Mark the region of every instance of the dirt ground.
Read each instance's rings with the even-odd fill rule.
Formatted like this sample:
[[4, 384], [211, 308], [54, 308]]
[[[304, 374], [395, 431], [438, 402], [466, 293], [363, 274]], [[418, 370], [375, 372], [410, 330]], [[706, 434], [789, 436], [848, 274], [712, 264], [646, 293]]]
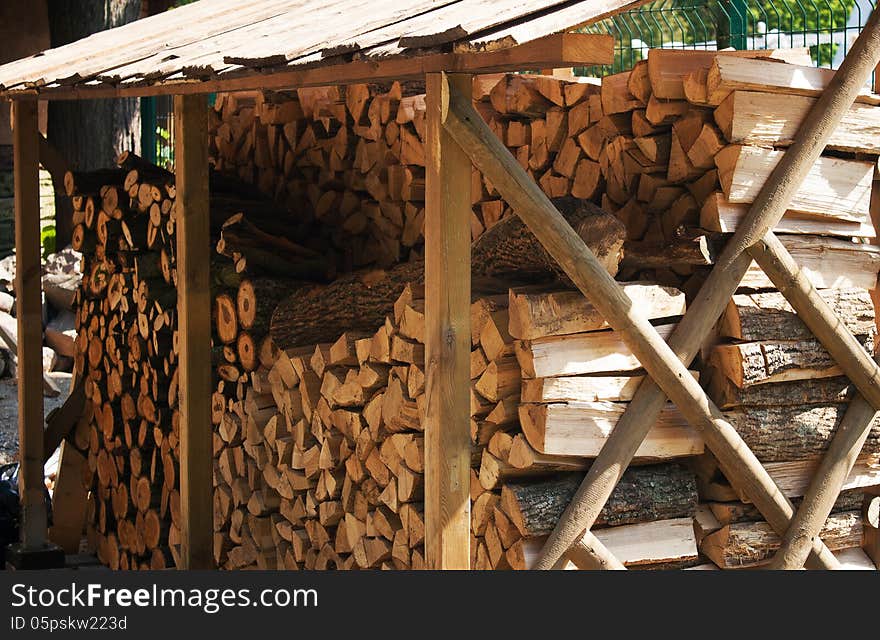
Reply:
[[[2, 378], [0, 382], [0, 465], [17, 460], [19, 451], [18, 432], [18, 400], [17, 396], [18, 390], [16, 378]], [[69, 386], [70, 374], [57, 374], [52, 374], [62, 393], [56, 398], [44, 397], [44, 416], [53, 409], [62, 405], [67, 397]]]

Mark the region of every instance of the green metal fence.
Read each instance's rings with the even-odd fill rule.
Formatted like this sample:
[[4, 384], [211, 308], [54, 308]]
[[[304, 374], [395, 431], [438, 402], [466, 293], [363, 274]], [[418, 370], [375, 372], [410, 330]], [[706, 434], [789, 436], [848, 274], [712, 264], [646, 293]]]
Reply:
[[170, 170], [173, 166], [173, 100], [171, 96], [141, 98], [141, 135], [142, 155], [146, 160]]
[[583, 32], [609, 34], [615, 37], [615, 57], [613, 65], [575, 69], [579, 75], [601, 76], [626, 70], [645, 57], [649, 48], [665, 48], [715, 50], [730, 47], [737, 49], [762, 49], [808, 47], [816, 66], [837, 68], [870, 14], [875, 0], [659, 0], [585, 27]]

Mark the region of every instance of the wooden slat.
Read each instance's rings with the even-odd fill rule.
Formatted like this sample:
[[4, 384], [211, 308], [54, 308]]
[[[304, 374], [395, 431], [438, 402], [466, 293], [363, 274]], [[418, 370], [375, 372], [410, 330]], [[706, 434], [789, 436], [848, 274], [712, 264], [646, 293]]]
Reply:
[[21, 464], [20, 485], [22, 510], [21, 541], [26, 547], [34, 548], [46, 543], [47, 517], [44, 497], [43, 470], [42, 328], [38, 158], [39, 154], [39, 138], [37, 100], [28, 100], [14, 104], [13, 116], [16, 270], [17, 351], [18, 365], [18, 420]]
[[180, 479], [182, 532], [181, 569], [213, 569], [212, 453], [210, 345], [211, 327], [211, 297], [208, 271], [205, 267], [210, 259], [207, 139], [208, 106], [204, 96], [176, 96], [174, 105], [176, 178], [178, 215], [177, 246], [179, 282], [178, 297], [180, 348]]
[[[470, 235], [469, 231], [471, 164], [468, 157], [441, 125], [441, 107], [446, 102], [444, 77], [440, 74], [429, 74], [426, 86], [427, 121], [426, 160], [425, 274], [426, 362], [425, 493], [426, 562], [431, 569], [468, 569], [470, 565], [470, 498], [469, 494], [470, 448]], [[449, 75], [449, 82], [465, 95], [471, 95], [472, 75]]]

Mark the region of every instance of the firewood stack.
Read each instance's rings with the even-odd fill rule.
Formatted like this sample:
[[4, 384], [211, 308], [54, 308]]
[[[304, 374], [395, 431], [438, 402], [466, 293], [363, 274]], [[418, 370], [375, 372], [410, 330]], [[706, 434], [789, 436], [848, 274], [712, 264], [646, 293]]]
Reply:
[[102, 562], [115, 569], [173, 567], [171, 549], [177, 531], [170, 514], [179, 511], [177, 437], [176, 302], [174, 248], [174, 176], [130, 154], [121, 155], [117, 169], [65, 176], [65, 187], [72, 200], [74, 212], [73, 248], [83, 253], [83, 281], [75, 296], [77, 331], [74, 368], [84, 383], [86, 404], [73, 441], [89, 455], [84, 482], [92, 488], [88, 511], [88, 533]]
[[[221, 95], [213, 112], [212, 151], [215, 168], [274, 198], [277, 206], [212, 194], [217, 261], [212, 265], [216, 390], [213, 395], [215, 559], [221, 568], [410, 569], [425, 567], [423, 502], [425, 385], [423, 238], [424, 198], [424, 97], [399, 84]], [[473, 82], [476, 108], [661, 334], [670, 335], [714, 260], [792, 137], [828, 74], [785, 63], [810, 64], [805, 51], [722, 53], [660, 50], [629, 72], [608, 77], [599, 85], [528, 75], [483, 76]], [[482, 175], [472, 172], [471, 436], [472, 568], [528, 569], [645, 374], [623, 340], [582, 296]], [[80, 302], [79, 370], [88, 372], [94, 415], [82, 432], [97, 473], [93, 519], [103, 558], [113, 567], [169, 564], [177, 550], [174, 321], [173, 186], [140, 179], [124, 214], [103, 216], [103, 184], [131, 186], [119, 170], [76, 188], [94, 195], [89, 223], [86, 196], [77, 207], [87, 270]], [[760, 269], [754, 265], [691, 369], [786, 494], [798, 502], [854, 391]], [[594, 534], [630, 568], [736, 568], [765, 564], [780, 541], [748, 501], [731, 487], [698, 436], [670, 403], [663, 412], [596, 523]], [[776, 231], [809, 277], [868, 350], [873, 350], [877, 322], [870, 296], [880, 270], [880, 251], [864, 241], [876, 235], [868, 217], [873, 166], [863, 156], [878, 156], [876, 96], [865, 95], [852, 109]], [[880, 431], [874, 430], [826, 526], [823, 539], [850, 567], [866, 564], [860, 540], [873, 524], [861, 516], [862, 490], [880, 485]], [[139, 339], [138, 380], [132, 379], [132, 348], [118, 349], [130, 334]], [[129, 218], [144, 224], [143, 248], [131, 239]], [[158, 552], [141, 539], [159, 523]]]
[[[251, 373], [251, 388], [222, 386], [215, 395], [218, 463], [216, 558], [226, 567], [413, 568], [424, 564], [421, 494], [408, 491], [420, 480], [424, 398], [420, 242], [410, 244], [409, 263], [372, 275], [357, 274], [287, 298], [273, 310], [270, 334], [286, 345]], [[787, 69], [785, 62], [747, 59], [752, 55], [808, 63], [804, 51], [756, 52], [717, 58], [715, 53], [660, 51], [629, 73], [605, 78], [601, 87], [538, 76], [492, 76], [474, 81], [477, 109], [549, 196], [591, 199], [625, 223], [627, 240], [618, 276], [635, 305], [648, 314], [663, 336], [669, 334], [710, 267], [726, 233], [731, 233], [792, 135], [811, 98], [790, 114], [762, 108], [767, 101], [788, 106], [790, 96], [733, 90], [694, 99], [700, 81], [725, 63]], [[512, 283], [530, 272], [522, 251], [509, 257], [503, 273], [483, 269], [475, 249], [475, 275], [503, 276], [510, 290], [475, 296], [471, 311], [472, 567], [482, 569], [527, 568], [644, 375], [628, 348], [563, 276]], [[798, 501], [852, 390], [757, 266], [753, 267], [720, 324], [717, 338], [691, 368], [788, 494]], [[671, 404], [664, 412], [597, 523], [596, 535], [631, 568], [734, 567], [765, 563], [779, 541], [759, 515], [727, 484], [700, 440]], [[877, 249], [848, 239], [875, 236], [867, 217], [868, 165], [851, 152], [876, 153], [877, 141], [866, 135], [875, 111], [856, 104], [850, 133], [817, 166], [814, 186], [809, 186], [776, 231], [869, 350], [873, 348], [874, 310], [865, 290], [873, 288], [879, 266]], [[271, 95], [222, 104], [219, 127], [242, 114], [249, 127], [235, 154], [219, 153], [218, 167], [256, 173], [261, 187], [298, 203], [300, 214], [325, 195], [312, 187], [311, 200], [296, 195], [296, 178], [272, 168], [273, 186], [249, 149], [249, 140], [282, 125], [263, 122], [252, 114], [268, 109], [269, 117], [295, 96]], [[310, 118], [293, 107], [297, 130], [312, 130], [321, 152], [281, 147], [296, 173], [330, 152], [329, 133], [347, 128], [356, 148], [371, 142], [347, 94], [322, 91]], [[512, 213], [491, 185], [474, 170], [472, 233], [475, 248], [489, 245]], [[861, 492], [843, 493], [827, 526], [831, 547], [859, 566]], [[846, 487], [855, 490], [880, 483], [873, 437]], [[389, 207], [376, 193], [351, 187], [341, 198], [383, 211]], [[392, 184], [402, 162], [393, 144], [377, 177]], [[397, 93], [357, 87], [353, 94], [369, 103]], [[422, 109], [421, 96], [402, 97], [399, 107]], [[805, 436], [792, 439], [785, 427], [793, 422], [803, 427]], [[364, 292], [377, 286], [383, 293], [379, 307]], [[354, 169], [336, 167], [348, 188]], [[281, 417], [292, 411], [281, 439], [276, 434]], [[766, 368], [756, 357], [773, 353]], [[374, 226], [358, 231], [376, 239]]]
[[[87, 533], [102, 562], [113, 568], [162, 568], [176, 565], [179, 541], [179, 432], [177, 350], [176, 194], [173, 175], [128, 152], [121, 154], [117, 168], [86, 173], [68, 173], [64, 183], [74, 208], [73, 248], [82, 253], [82, 282], [74, 296], [76, 331], [74, 363], [78, 378], [84, 381], [85, 409], [70, 440], [89, 457], [83, 480], [91, 489]], [[212, 264], [213, 284], [219, 290], [240, 286], [243, 257], [229, 248], [232, 239], [263, 237], [279, 215], [278, 208], [245, 186], [212, 175], [211, 240], [217, 242], [225, 238], [231, 260], [218, 255]], [[218, 371], [239, 380], [239, 367], [249, 371], [269, 326], [264, 310], [249, 306], [242, 315], [245, 329], [232, 351], [219, 347], [215, 356]], [[272, 271], [254, 259], [248, 269], [251, 279], [243, 289], [265, 295], [268, 279], [288, 292], [302, 281], [284, 281], [264, 275]], [[282, 259], [287, 270], [308, 277], [320, 272], [314, 253], [304, 249]], [[273, 235], [275, 243], [296, 248], [288, 233]]]

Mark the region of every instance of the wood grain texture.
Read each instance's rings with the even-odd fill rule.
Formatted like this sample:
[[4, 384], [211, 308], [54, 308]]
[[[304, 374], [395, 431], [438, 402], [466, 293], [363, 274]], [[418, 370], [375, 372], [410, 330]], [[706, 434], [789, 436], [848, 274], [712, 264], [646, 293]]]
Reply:
[[[613, 52], [613, 37], [600, 35], [564, 33], [556, 33], [512, 47], [500, 48], [482, 52], [458, 52], [359, 60], [340, 64], [331, 64], [315, 68], [279, 67], [267, 72], [246, 71], [199, 81], [187, 77], [165, 80], [158, 84], [140, 84], [136, 82], [46, 87], [40, 89], [40, 97], [46, 99], [83, 99], [138, 96], [205, 94], [224, 91], [244, 91], [260, 89], [287, 89], [291, 87], [319, 87], [330, 85], [391, 81], [423, 78], [425, 74], [446, 71], [470, 73], [490, 73], [521, 70], [526, 67], [568, 67], [610, 62]], [[34, 96], [34, 89], [17, 88], [7, 93], [19, 99]], [[156, 72], [156, 65], [151, 65], [147, 72]], [[172, 65], [169, 74], [179, 71]], [[168, 43], [162, 42], [162, 52]], [[289, 31], [283, 37], [290, 39]]]
[[180, 341], [179, 390], [181, 411], [180, 444], [181, 449], [180, 478], [182, 535], [181, 546], [181, 569], [209, 569], [214, 567], [213, 550], [212, 476], [213, 472], [211, 413], [211, 373], [208, 365], [211, 361], [211, 304], [209, 274], [205, 266], [210, 260], [209, 233], [208, 163], [206, 143], [208, 107], [204, 96], [176, 96], [174, 102], [176, 177], [178, 215], [177, 249], [178, 263], [178, 304]]
[[468, 97], [472, 88], [472, 76], [431, 74], [427, 77], [426, 206], [425, 230], [426, 246], [425, 277], [426, 364], [425, 489], [425, 548], [427, 567], [434, 569], [468, 569], [470, 565], [470, 474], [470, 236], [469, 232], [471, 167], [469, 158], [441, 125], [442, 102], [446, 100], [446, 81]]
[[[799, 127], [817, 98], [747, 91], [733, 91], [715, 111], [714, 118], [728, 142], [734, 143], [783, 146], [791, 144]], [[855, 102], [829, 138], [827, 148], [843, 151], [877, 153], [880, 128], [880, 115], [873, 106]]]
[[22, 510], [21, 540], [25, 547], [36, 548], [45, 543], [47, 532], [47, 516], [44, 496], [43, 469], [42, 323], [41, 300], [41, 261], [39, 181], [38, 171], [39, 139], [37, 101], [29, 100], [16, 103], [13, 114], [16, 270], [15, 288], [17, 293], [18, 420], [21, 468], [19, 480]]

